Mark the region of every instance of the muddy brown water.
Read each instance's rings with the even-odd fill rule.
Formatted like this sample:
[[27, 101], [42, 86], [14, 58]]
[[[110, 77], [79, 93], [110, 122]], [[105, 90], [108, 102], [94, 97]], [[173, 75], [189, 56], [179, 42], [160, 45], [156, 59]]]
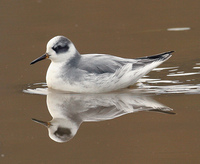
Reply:
[[[23, 1], [0, 1], [0, 41], [1, 45], [0, 56], [0, 99], [0, 103], [0, 163], [127, 163], [200, 163], [200, 157], [200, 115], [199, 88], [200, 80], [197, 68], [200, 62], [200, 29], [199, 19], [200, 13], [199, 7], [200, 2], [183, 0], [183, 1], [171, 0], [166, 2], [162, 1], [92, 1], [64, 1], [60, 2], [41, 0]], [[180, 81], [173, 85], [182, 85], [182, 88], [175, 93], [170, 93], [178, 88], [153, 90], [148, 96], [154, 101], [172, 109], [176, 114], [165, 114], [153, 111], [149, 112], [144, 111], [125, 114], [117, 118], [96, 122], [82, 122], [75, 136], [66, 143], [58, 143], [49, 138], [47, 129], [32, 121], [31, 118], [35, 118], [49, 122], [52, 118], [48, 110], [46, 102], [46, 95], [24, 93], [23, 90], [34, 88], [36, 83], [45, 82], [45, 75], [50, 61], [43, 61], [31, 66], [28, 64], [34, 59], [44, 53], [47, 41], [55, 35], [64, 35], [71, 39], [76, 46], [80, 53], [105, 53], [123, 57], [132, 58], [155, 54], [166, 51], [175, 50], [172, 58], [159, 67], [165, 68], [170, 67], [178, 67], [177, 70], [153, 71], [148, 78], [155, 78], [163, 80]], [[146, 82], [140, 93], [148, 91], [147, 86], [155, 86], [159, 84]], [[168, 28], [190, 27], [188, 30], [169, 31]], [[159, 86], [170, 86], [173, 84], [163, 83]], [[191, 73], [196, 72], [198, 73], [189, 75], [183, 73]], [[167, 76], [171, 73], [177, 73], [173, 76]], [[132, 88], [137, 90], [139, 86]], [[76, 102], [73, 107], [76, 110]], [[193, 85], [189, 89], [188, 85]]]

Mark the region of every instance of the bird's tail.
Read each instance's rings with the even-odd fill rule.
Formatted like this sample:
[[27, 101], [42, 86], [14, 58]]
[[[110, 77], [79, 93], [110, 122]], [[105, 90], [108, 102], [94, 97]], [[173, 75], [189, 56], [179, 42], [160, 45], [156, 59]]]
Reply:
[[150, 62], [158, 60], [162, 60], [161, 61], [163, 60], [164, 61], [168, 59], [172, 56], [171, 53], [175, 52], [173, 51], [168, 51], [170, 52], [165, 52], [157, 55], [149, 56], [138, 58], [136, 59], [138, 60], [142, 59], [144, 62], [146, 58], [146, 62]]
[[123, 88], [123, 87], [132, 85], [142, 77], [147, 74], [153, 69], [158, 66], [171, 57], [171, 53], [175, 51], [169, 51], [171, 52], [166, 52], [164, 53], [152, 56], [145, 57], [139, 58], [136, 59], [137, 62], [132, 64], [127, 64], [117, 71], [115, 72], [115, 76], [118, 77], [119, 81], [115, 84], [119, 84], [118, 88]]

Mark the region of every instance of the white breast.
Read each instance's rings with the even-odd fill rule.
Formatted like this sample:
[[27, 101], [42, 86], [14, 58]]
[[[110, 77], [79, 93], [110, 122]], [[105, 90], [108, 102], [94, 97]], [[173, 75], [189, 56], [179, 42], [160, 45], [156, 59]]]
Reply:
[[56, 63], [52, 62], [51, 63], [47, 71], [46, 78], [47, 86], [50, 88], [57, 89], [54, 87], [59, 86], [59, 83], [61, 83], [61, 78], [59, 78], [59, 77], [61, 73], [60, 71], [62, 66], [60, 63]]

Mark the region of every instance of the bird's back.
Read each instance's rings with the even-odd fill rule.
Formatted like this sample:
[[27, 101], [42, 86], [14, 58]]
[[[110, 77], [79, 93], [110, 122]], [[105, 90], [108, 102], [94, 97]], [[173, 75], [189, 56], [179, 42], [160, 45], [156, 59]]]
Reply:
[[79, 63], [78, 64], [78, 68], [86, 71], [89, 73], [103, 74], [104, 73], [112, 73], [116, 72], [116, 70], [120, 69], [120, 68], [129, 63], [131, 63], [133, 69], [137, 69], [139, 67], [143, 67], [153, 62], [160, 61], [162, 62], [168, 59], [173, 51], [169, 51], [171, 52], [168, 52], [152, 56], [150, 56], [134, 59], [130, 59], [118, 57], [110, 55], [102, 54], [89, 54], [81, 55], [81, 58]]
[[110, 55], [102, 54], [83, 54], [85, 55], [81, 55], [81, 59], [78, 65], [78, 68], [81, 69], [82, 69], [90, 73], [102, 74], [105, 73], [113, 73], [118, 69], [125, 65], [126, 64], [130, 63], [134, 63], [137, 61], [134, 59], [127, 59], [114, 56]]

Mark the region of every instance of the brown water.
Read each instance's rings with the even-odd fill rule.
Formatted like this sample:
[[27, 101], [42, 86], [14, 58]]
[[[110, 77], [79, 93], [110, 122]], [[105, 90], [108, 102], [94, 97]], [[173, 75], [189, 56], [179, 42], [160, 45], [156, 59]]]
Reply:
[[[200, 82], [199, 74], [189, 75], [184, 73], [200, 72], [198, 68], [200, 61], [200, 44], [199, 1], [181, 1], [171, 0], [166, 2], [162, 1], [94, 1], [66, 1], [60, 2], [39, 0], [31, 1], [0, 1], [0, 41], [1, 45], [0, 56], [0, 78], [1, 82], [0, 89], [1, 102], [0, 133], [0, 163], [154, 163], [200, 163], [200, 118], [199, 86]], [[33, 122], [31, 118], [50, 121], [52, 118], [47, 107], [45, 95], [35, 95], [26, 93], [22, 90], [40, 88], [41, 84], [35, 87], [35, 83], [45, 82], [45, 75], [50, 61], [44, 61], [32, 66], [28, 65], [32, 60], [44, 53], [47, 41], [55, 35], [65, 35], [73, 41], [80, 53], [106, 53], [129, 58], [145, 56], [171, 50], [175, 50], [173, 57], [163, 64], [161, 68], [172, 67], [178, 67], [166, 70], [154, 71], [147, 78], [160, 79], [155, 83], [144, 81], [134, 87], [133, 92], [129, 97], [132, 103], [141, 100], [147, 102], [150, 110], [154, 102], [165, 105], [166, 110], [170, 108], [177, 114], [164, 114], [157, 112], [148, 112], [122, 111], [126, 108], [121, 108], [121, 117], [108, 116], [110, 120], [95, 122], [97, 114], [90, 111], [91, 120], [87, 118], [87, 112], [77, 112], [75, 116], [81, 116], [83, 122], [76, 134], [69, 142], [57, 143], [49, 138], [47, 129]], [[177, 28], [180, 27], [190, 27], [190, 30], [182, 31], [168, 31], [167, 28]], [[140, 100], [134, 98], [135, 92], [140, 92]], [[80, 108], [74, 101], [72, 111]], [[123, 97], [118, 99], [113, 98], [118, 104]], [[144, 97], [144, 93], [148, 95], [148, 102]], [[169, 80], [168, 83], [161, 83], [162, 80]], [[95, 99], [104, 101], [100, 96]], [[110, 100], [111, 96], [102, 96]], [[91, 102], [96, 97], [89, 97]], [[126, 101], [125, 105], [130, 104]]]

